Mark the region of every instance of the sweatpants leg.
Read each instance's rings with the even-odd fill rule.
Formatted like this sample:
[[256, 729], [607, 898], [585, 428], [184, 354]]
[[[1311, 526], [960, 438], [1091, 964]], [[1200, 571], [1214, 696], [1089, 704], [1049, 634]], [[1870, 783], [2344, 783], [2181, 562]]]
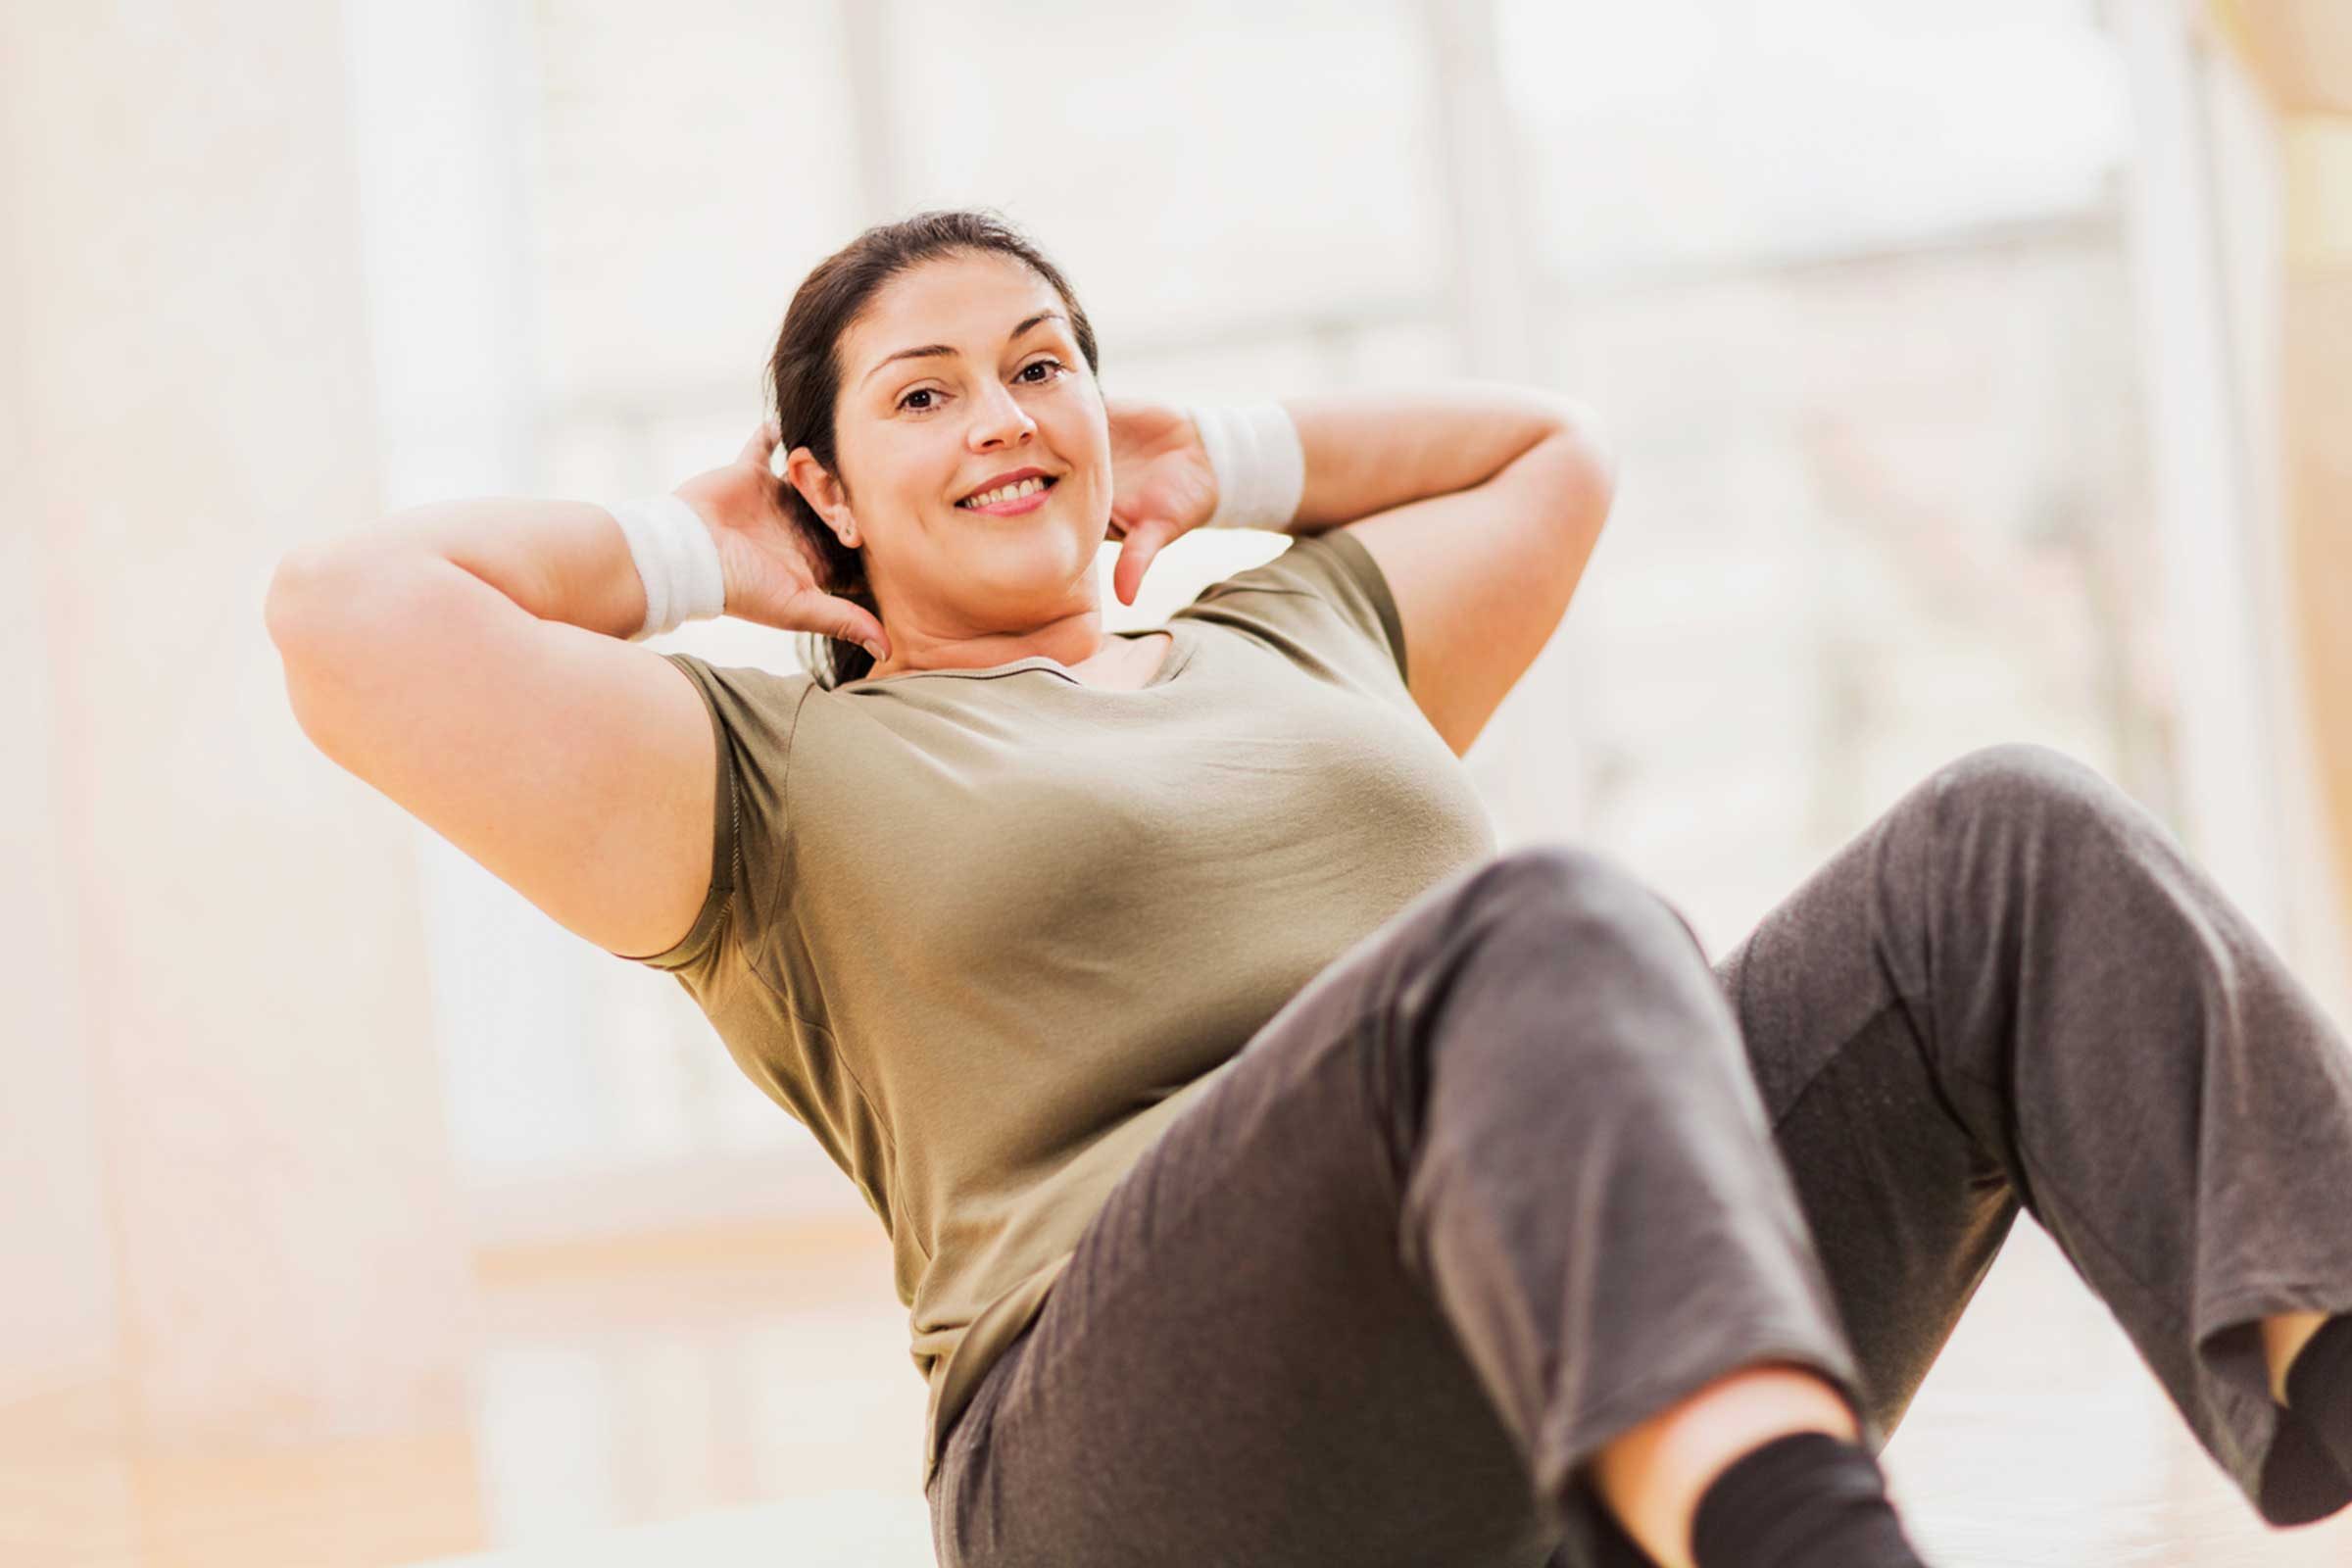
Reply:
[[1862, 1410], [1859, 1378], [1719, 982], [1688, 923], [1610, 859], [1578, 848], [1544, 846], [1500, 857], [1434, 887], [1302, 988], [1112, 1189], [1029, 1330], [1004, 1352], [950, 1436], [932, 1496], [937, 1546], [947, 1568], [1235, 1564], [1537, 1568], [1545, 1562], [1639, 1564], [1644, 1560], [1595, 1503], [1584, 1468], [1604, 1441], [1734, 1369], [1770, 1360], [1812, 1367]]
[[2271, 1400], [2258, 1321], [2278, 1310], [2352, 1310], [2352, 1052], [2305, 988], [2156, 818], [2092, 768], [2045, 746], [2013, 743], [1975, 751], [1936, 770], [1824, 863], [1717, 966], [1856, 1354], [1875, 1424], [1890, 1435], [2023, 1204], [2104, 1301], [2200, 1442], [2269, 1524], [2305, 1524], [2352, 1502], [2352, 1487], [2308, 1427]]

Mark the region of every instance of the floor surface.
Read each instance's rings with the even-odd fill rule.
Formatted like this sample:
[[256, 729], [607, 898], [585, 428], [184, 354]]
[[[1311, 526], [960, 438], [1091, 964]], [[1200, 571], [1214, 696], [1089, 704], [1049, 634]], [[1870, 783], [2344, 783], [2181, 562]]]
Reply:
[[[493, 1259], [483, 1269], [490, 1320], [468, 1427], [411, 1442], [151, 1452], [110, 1438], [104, 1396], [0, 1410], [0, 1561], [57, 1568], [542, 1568], [846, 1564], [925, 1568], [932, 1558], [917, 1476], [924, 1391], [911, 1366], [880, 1232], [861, 1214], [831, 1233], [748, 1230]], [[1884, 1457], [1892, 1492], [1921, 1549], [1941, 1568], [2339, 1568], [2352, 1563], [2352, 1513], [2293, 1532], [2268, 1530], [2201, 1451], [2113, 1321], [2032, 1220], [2024, 1218]]]

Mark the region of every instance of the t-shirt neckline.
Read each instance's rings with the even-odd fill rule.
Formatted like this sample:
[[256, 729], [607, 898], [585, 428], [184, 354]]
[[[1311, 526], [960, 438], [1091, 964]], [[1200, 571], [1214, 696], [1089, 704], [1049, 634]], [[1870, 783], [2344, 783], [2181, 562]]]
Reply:
[[1114, 631], [1105, 634], [1133, 641], [1168, 632], [1170, 641], [1159, 665], [1149, 680], [1139, 687], [1106, 687], [1088, 682], [1071, 673], [1067, 667], [1047, 656], [1032, 656], [991, 666], [904, 671], [884, 677], [861, 677], [841, 684], [838, 690], [876, 690], [896, 682], [928, 676], [988, 677], [1034, 668], [1057, 676], [1069, 685], [1108, 695], [1130, 695], [1168, 683], [1189, 661], [1194, 647], [1188, 622], [1173, 618], [1161, 626]]

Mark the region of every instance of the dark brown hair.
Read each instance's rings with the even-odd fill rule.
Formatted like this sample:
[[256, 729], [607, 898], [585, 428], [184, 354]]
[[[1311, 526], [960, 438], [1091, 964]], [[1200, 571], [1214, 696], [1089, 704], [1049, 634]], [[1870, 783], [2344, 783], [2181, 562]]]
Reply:
[[[937, 210], [870, 227], [812, 269], [793, 295], [768, 366], [768, 387], [784, 454], [802, 446], [850, 493], [837, 463], [836, 403], [844, 372], [839, 357], [840, 341], [878, 291], [894, 278], [934, 258], [964, 253], [1000, 253], [1021, 261], [1055, 290], [1066, 308], [1072, 332], [1093, 373], [1100, 372], [1097, 343], [1089, 320], [1062, 272], [1002, 216], [986, 210]], [[858, 604], [880, 619], [861, 552], [844, 545], [788, 480], [780, 480], [788, 514], [810, 546], [823, 590]], [[867, 673], [875, 662], [861, 645], [815, 632], [805, 633], [803, 664], [828, 689]]]

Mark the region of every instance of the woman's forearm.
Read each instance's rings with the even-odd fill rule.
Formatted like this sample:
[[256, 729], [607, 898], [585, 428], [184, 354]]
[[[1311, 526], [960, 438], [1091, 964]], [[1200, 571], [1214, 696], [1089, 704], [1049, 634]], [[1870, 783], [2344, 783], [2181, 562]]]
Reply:
[[533, 615], [618, 637], [629, 637], [643, 625], [647, 608], [645, 590], [621, 528], [607, 509], [586, 502], [485, 498], [439, 502], [395, 513], [350, 534], [305, 546], [290, 560], [283, 575], [290, 580], [330, 574], [342, 582], [366, 581], [392, 558], [420, 555], [440, 557], [492, 586]]
[[1545, 438], [1578, 425], [1581, 406], [1546, 389], [1499, 382], [1459, 381], [1403, 391], [1366, 390], [1279, 398], [1298, 429], [1305, 461], [1303, 495], [1289, 532], [1307, 533], [1421, 499], [1450, 493], [1480, 484]]

